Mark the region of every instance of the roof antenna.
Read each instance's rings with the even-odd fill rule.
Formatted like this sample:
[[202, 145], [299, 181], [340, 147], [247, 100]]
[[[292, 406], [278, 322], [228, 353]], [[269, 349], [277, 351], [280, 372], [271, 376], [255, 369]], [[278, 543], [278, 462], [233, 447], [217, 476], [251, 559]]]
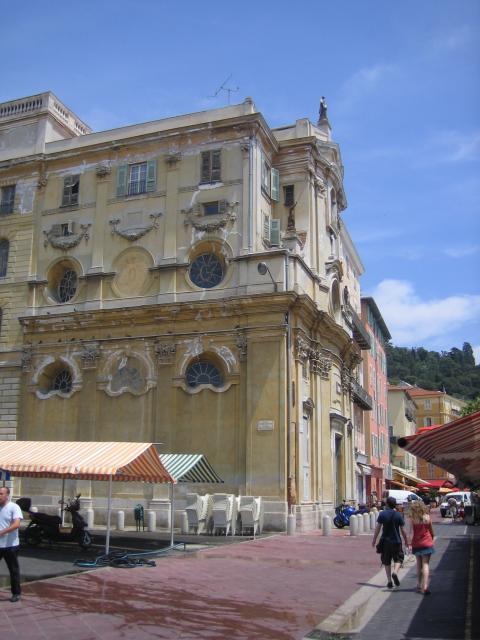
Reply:
[[212, 96], [208, 96], [214, 98], [221, 92], [219, 91], [226, 91], [228, 96], [228, 105], [230, 105], [230, 100], [231, 94], [232, 92], [236, 92], [240, 89], [239, 88], [238, 86], [234, 88], [226, 86], [228, 82], [231, 78], [233, 74], [230, 74], [223, 82]]

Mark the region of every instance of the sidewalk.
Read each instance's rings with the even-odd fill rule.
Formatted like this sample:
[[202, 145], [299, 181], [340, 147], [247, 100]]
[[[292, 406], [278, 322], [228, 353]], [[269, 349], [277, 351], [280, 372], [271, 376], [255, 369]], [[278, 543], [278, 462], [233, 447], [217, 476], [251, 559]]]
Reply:
[[351, 538], [346, 531], [334, 530], [329, 538], [315, 532], [290, 537], [279, 535], [181, 554], [157, 558], [157, 567], [142, 567], [131, 569], [102, 568], [78, 574], [24, 584], [22, 601], [14, 604], [7, 601], [9, 593], [0, 596], [0, 637], [54, 640], [111, 640], [115, 639], [138, 640], [157, 638], [184, 640], [203, 638], [211, 640], [291, 640], [300, 639], [331, 614], [347, 599], [380, 570], [379, 559], [371, 546], [371, 533]]

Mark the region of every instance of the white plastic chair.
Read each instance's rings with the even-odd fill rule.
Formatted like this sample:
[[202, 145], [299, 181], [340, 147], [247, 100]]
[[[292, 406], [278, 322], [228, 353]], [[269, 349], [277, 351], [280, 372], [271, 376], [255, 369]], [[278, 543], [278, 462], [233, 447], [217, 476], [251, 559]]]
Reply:
[[226, 536], [230, 533], [235, 535], [236, 503], [233, 494], [213, 494], [212, 517], [213, 515], [213, 531], [216, 536], [224, 531]]
[[261, 525], [262, 503], [261, 497], [256, 498], [252, 496], [241, 496], [239, 502], [239, 508], [241, 523], [241, 531], [242, 536], [246, 530], [251, 530], [254, 536], [261, 531]]
[[209, 522], [211, 509], [211, 496], [209, 495], [201, 496], [195, 493], [187, 493], [186, 498], [187, 502], [186, 509], [189, 533], [191, 529], [198, 535], [206, 532], [209, 526]]

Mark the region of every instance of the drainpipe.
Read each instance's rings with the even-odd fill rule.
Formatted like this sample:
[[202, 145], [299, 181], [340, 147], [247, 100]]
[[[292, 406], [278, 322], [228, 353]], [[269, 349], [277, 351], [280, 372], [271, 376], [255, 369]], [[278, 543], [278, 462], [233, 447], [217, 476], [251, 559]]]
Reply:
[[[288, 509], [287, 518], [287, 535], [294, 535], [296, 527], [296, 517], [294, 513], [294, 508], [292, 496], [292, 476], [291, 453], [292, 449], [291, 436], [291, 417], [292, 413], [291, 408], [292, 383], [291, 378], [291, 344], [292, 346], [291, 331], [290, 312], [288, 309], [285, 315], [286, 329], [286, 362], [287, 394], [286, 416], [287, 424], [287, 437], [286, 441], [287, 455], [287, 505]], [[289, 255], [287, 250], [285, 256], [285, 290], [289, 291]]]
[[254, 160], [253, 155], [254, 139], [254, 135], [251, 135], [249, 141], [249, 191], [248, 214], [248, 249], [249, 253], [253, 253], [253, 206], [254, 202], [253, 193], [253, 164]]

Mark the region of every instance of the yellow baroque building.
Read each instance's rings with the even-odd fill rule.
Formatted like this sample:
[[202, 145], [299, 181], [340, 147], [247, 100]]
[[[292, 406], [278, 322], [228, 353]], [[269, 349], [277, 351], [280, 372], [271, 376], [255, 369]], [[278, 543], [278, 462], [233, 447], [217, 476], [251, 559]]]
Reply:
[[[68, 441], [135, 441], [160, 443], [159, 452], [203, 453], [224, 480], [221, 491], [264, 497], [264, 529], [285, 530], [288, 510], [295, 511], [299, 529], [317, 527], [320, 512], [332, 510], [338, 500], [356, 498], [352, 379], [361, 358], [353, 318], [360, 309], [359, 277], [363, 269], [340, 215], [346, 206], [340, 150], [332, 139], [324, 100], [316, 125], [306, 119], [272, 130], [249, 97], [242, 104], [95, 133], [50, 92], [0, 104], [0, 320], [0, 439]], [[161, 514], [168, 496], [163, 486], [122, 484], [115, 488], [114, 504], [128, 509], [140, 501]], [[16, 479], [14, 492], [33, 495], [37, 505], [56, 505], [58, 486], [54, 481]], [[67, 491], [79, 490], [98, 515], [105, 507], [106, 488], [102, 483], [70, 482]], [[215, 486], [204, 485], [205, 493], [219, 491]]]

